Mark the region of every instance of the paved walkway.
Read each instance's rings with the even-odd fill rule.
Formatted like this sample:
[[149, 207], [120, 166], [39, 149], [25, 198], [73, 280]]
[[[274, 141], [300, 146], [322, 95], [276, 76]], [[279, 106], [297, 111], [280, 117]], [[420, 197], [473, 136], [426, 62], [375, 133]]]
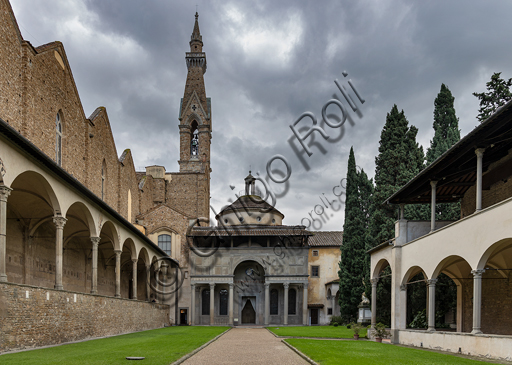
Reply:
[[309, 365], [306, 361], [289, 348], [267, 330], [263, 328], [234, 328], [187, 360], [182, 364], [187, 365], [209, 364], [207, 365], [222, 364], [235, 364], [252, 365], [250, 364]]

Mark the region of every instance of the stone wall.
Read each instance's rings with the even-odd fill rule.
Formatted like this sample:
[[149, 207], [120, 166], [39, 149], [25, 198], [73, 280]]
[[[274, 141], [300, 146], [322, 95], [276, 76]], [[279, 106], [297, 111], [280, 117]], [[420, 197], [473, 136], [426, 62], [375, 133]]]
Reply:
[[[487, 270], [482, 277], [482, 298], [481, 321], [481, 329], [484, 334], [512, 335], [512, 321], [510, 314], [512, 311], [512, 283], [510, 279], [510, 271], [502, 271], [506, 277], [503, 277], [497, 270]], [[463, 332], [471, 332], [472, 328], [473, 308], [472, 304], [473, 294], [473, 279], [467, 279], [463, 281]]]
[[158, 328], [169, 325], [169, 314], [170, 307], [167, 305], [101, 296], [39, 288], [31, 286], [6, 283], [0, 283], [0, 352], [58, 344], [68, 342]]

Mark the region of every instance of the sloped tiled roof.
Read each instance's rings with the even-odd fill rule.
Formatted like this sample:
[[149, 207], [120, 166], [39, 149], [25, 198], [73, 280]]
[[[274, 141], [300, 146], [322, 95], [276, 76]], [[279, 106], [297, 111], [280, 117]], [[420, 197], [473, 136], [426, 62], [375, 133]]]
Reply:
[[236, 226], [199, 227], [193, 227], [188, 236], [201, 236], [205, 237], [210, 236], [281, 236], [283, 235], [288, 236], [310, 236], [312, 233], [306, 230], [304, 226], [279, 226], [257, 225], [238, 225]]
[[270, 212], [280, 214], [284, 219], [284, 215], [257, 195], [245, 195], [239, 197], [235, 202], [228, 206], [223, 209], [216, 217], [217, 219], [225, 213], [232, 211], [239, 211], [251, 209], [258, 209], [262, 212]]
[[313, 247], [313, 246], [334, 247], [339, 247], [342, 245], [343, 233], [342, 231], [319, 231], [314, 233], [314, 235], [309, 238], [309, 245]]

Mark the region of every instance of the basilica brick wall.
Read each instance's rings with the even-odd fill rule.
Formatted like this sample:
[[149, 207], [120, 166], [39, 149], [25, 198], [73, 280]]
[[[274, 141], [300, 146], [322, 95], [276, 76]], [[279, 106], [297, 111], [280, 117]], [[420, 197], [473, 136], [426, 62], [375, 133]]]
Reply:
[[170, 307], [167, 305], [123, 299], [48, 289], [16, 284], [0, 283], [0, 352], [51, 345], [80, 340], [159, 328], [169, 324]]

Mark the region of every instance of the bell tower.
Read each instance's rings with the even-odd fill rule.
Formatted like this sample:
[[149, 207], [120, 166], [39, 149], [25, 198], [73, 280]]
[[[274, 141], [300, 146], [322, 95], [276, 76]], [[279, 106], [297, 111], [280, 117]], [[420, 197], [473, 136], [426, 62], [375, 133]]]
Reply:
[[202, 37], [200, 33], [198, 21], [198, 14], [196, 11], [195, 18], [195, 22], [190, 43], [190, 52], [186, 52], [187, 78], [183, 97], [181, 101], [179, 116], [180, 144], [180, 172], [189, 172], [206, 173], [209, 186], [210, 160], [211, 126], [211, 99], [206, 97], [206, 94], [203, 76], [207, 67], [206, 56], [202, 49], [203, 47]]
[[198, 12], [195, 16], [195, 22], [190, 42], [190, 52], [186, 52], [187, 76], [184, 93], [180, 106], [179, 115], [180, 149], [180, 157], [179, 161], [180, 171], [179, 176], [174, 176], [175, 180], [187, 185], [189, 192], [194, 191], [194, 196], [189, 196], [180, 202], [181, 210], [187, 206], [187, 210], [197, 212], [198, 217], [209, 217], [210, 207], [210, 150], [212, 130], [211, 125], [211, 99], [206, 97], [204, 81], [204, 75], [207, 67], [206, 56], [203, 50], [203, 44], [198, 22]]

